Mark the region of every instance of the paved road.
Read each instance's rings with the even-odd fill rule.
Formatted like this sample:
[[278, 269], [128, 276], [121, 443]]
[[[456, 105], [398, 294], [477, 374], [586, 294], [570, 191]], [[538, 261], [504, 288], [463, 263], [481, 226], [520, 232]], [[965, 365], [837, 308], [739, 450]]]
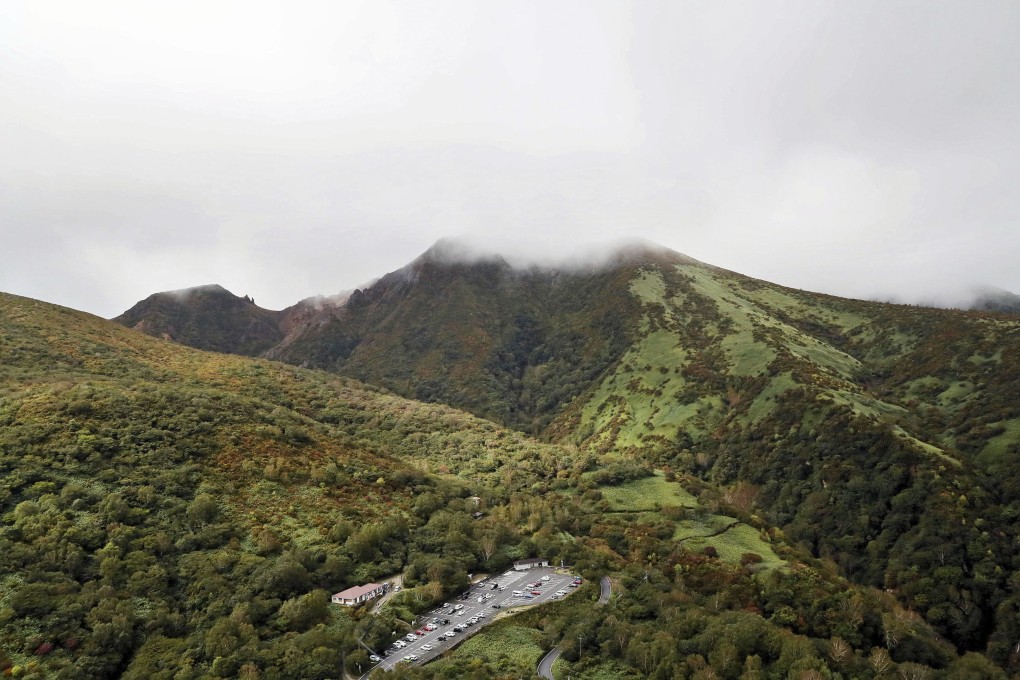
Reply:
[[375, 614], [380, 612], [383, 606], [397, 591], [397, 587], [402, 587], [403, 581], [403, 575], [402, 573], [385, 580], [390, 584], [390, 587], [386, 593], [378, 599], [372, 608], [370, 613]]
[[[422, 664], [436, 657], [493, 620], [498, 613], [512, 607], [542, 603], [556, 598], [555, 591], [562, 589], [569, 593], [574, 591], [567, 586], [575, 578], [571, 575], [557, 574], [553, 568], [542, 568], [526, 571], [509, 571], [472, 585], [467, 598], [454, 600], [424, 615], [416, 624], [416, 628], [424, 625], [431, 618], [447, 618], [451, 622], [411, 641], [406, 646], [384, 658], [377, 667], [388, 670], [401, 661], [405, 655], [415, 655], [419, 658], [412, 663]], [[448, 640], [439, 641], [439, 636], [453, 629], [455, 625], [467, 621], [481, 612], [486, 617]], [[525, 584], [538, 581], [543, 585], [530, 589]], [[523, 591], [528, 595], [517, 596], [513, 595], [514, 590]], [[540, 582], [542, 576], [548, 576], [550, 581]], [[430, 645], [433, 649], [423, 650], [422, 645]], [[532, 596], [529, 592], [533, 590], [541, 594]], [[460, 610], [454, 611], [454, 606], [461, 606]]]
[[[560, 656], [562, 652], [561, 646], [558, 645], [543, 657], [538, 665], [537, 672], [539, 676], [548, 680], [555, 680], [552, 671], [553, 666]], [[611, 595], [611, 580], [607, 577], [603, 577], [600, 581], [601, 594], [597, 605], [604, 605], [608, 603]]]
[[553, 665], [560, 656], [562, 652], [561, 646], [557, 646], [544, 656], [540, 662], [537, 671], [539, 676], [548, 680], [555, 680], [552, 671]]

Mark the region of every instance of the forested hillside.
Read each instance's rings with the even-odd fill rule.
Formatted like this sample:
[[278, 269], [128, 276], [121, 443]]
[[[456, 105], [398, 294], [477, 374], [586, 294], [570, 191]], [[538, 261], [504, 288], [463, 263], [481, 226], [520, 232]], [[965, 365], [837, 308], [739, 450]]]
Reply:
[[[958, 653], [890, 594], [849, 585], [832, 567], [792, 545], [757, 513], [751, 488], [740, 484], [721, 489], [670, 469], [658, 472], [630, 455], [543, 443], [445, 406], [413, 402], [336, 376], [260, 360], [206, 353], [138, 334], [95, 317], [16, 296], [0, 295], [0, 513], [0, 670], [12, 677], [242, 678], [327, 678], [368, 666], [358, 639], [378, 648], [407, 631], [412, 615], [467, 584], [467, 573], [505, 569], [511, 559], [539, 554], [570, 563], [591, 581], [612, 573], [618, 593], [609, 607], [553, 605], [493, 627], [495, 640], [508, 633], [539, 647], [567, 639], [566, 663], [578, 674], [648, 677], [883, 677], [890, 672], [937, 672], [945, 678], [1005, 677], [980, 656]], [[524, 656], [472, 655], [468, 648], [426, 668], [396, 670], [394, 677], [516, 677], [531, 673]], [[329, 591], [404, 571], [406, 589], [377, 615], [327, 605]]]
[[1016, 668], [1020, 623], [1020, 550], [1012, 527], [1020, 511], [1020, 321], [1015, 316], [863, 302], [788, 289], [706, 265], [660, 248], [627, 249], [598, 267], [515, 269], [496, 256], [464, 262], [439, 247], [348, 299], [347, 303], [305, 317], [270, 354], [287, 362], [347, 374], [416, 399], [449, 404], [598, 459], [608, 456], [689, 476], [722, 488], [737, 488], [761, 510], [762, 517], [856, 583], [883, 589], [921, 616], [960, 651], [987, 652], [997, 663]]

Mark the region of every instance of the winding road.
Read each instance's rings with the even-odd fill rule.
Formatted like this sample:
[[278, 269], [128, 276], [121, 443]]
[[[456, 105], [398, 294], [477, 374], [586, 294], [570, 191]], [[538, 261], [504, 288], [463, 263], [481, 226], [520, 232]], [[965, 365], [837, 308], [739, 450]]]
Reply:
[[[548, 680], [555, 680], [552, 671], [553, 665], [560, 656], [562, 652], [561, 645], [558, 645], [543, 657], [539, 663], [537, 670], [539, 676]], [[610, 598], [612, 586], [611, 581], [608, 577], [603, 577], [600, 581], [601, 592], [597, 605], [601, 606], [607, 604]]]

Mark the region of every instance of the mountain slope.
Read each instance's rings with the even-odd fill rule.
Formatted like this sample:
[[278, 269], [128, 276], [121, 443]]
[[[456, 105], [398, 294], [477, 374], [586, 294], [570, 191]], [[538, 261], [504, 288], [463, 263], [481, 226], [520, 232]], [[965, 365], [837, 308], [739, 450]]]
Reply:
[[[610, 665], [616, 674], [666, 677], [749, 672], [777, 677], [856, 671], [858, 677], [874, 677], [873, 666], [917, 674], [945, 668], [945, 677], [1004, 677], [979, 656], [958, 657], [925, 623], [877, 590], [855, 587], [838, 577], [831, 566], [798, 550], [758, 515], [746, 484], [720, 490], [672, 470], [657, 473], [628, 455], [540, 443], [445, 406], [413, 402], [336, 376], [271, 362], [191, 350], [73, 311], [0, 293], [0, 670], [17, 677], [176, 678], [220, 677], [325, 678], [362, 671], [369, 660], [359, 641], [378, 649], [408, 631], [408, 621], [466, 585], [468, 572], [505, 570], [512, 559], [536, 554], [571, 564], [589, 579], [613, 573], [617, 601], [594, 609], [580, 596], [518, 620], [531, 640], [588, 639], [581, 653], [568, 647], [566, 660]], [[327, 605], [329, 591], [402, 571], [406, 590], [375, 617]], [[424, 677], [497, 677], [529, 673], [529, 668], [508, 668], [502, 655], [462, 664], [458, 659], [414, 672]], [[989, 514], [987, 531], [1000, 532]]]
[[[385, 276], [372, 286], [352, 295], [344, 307], [293, 332], [285, 344], [268, 352], [270, 356], [292, 363], [322, 368], [377, 384], [418, 399], [447, 403], [508, 425], [537, 432], [564, 406], [615, 361], [629, 343], [629, 327], [636, 316], [625, 287], [630, 273], [626, 268], [592, 268], [567, 272], [540, 269], [518, 270], [497, 256], [464, 263], [448, 256], [441, 244], [403, 269]], [[635, 263], [665, 255], [650, 251], [630, 254]]]
[[[453, 409], [419, 404], [338, 377], [265, 361], [203, 352], [148, 337], [91, 315], [0, 293], [0, 628], [0, 671], [19, 677], [229, 677], [257, 672], [269, 677], [334, 677], [345, 652], [361, 664], [356, 639], [387, 639], [399, 622], [389, 615], [371, 629], [328, 604], [327, 593], [399, 572], [412, 560], [420, 566], [423, 605], [458, 587], [490, 557], [498, 568], [507, 565], [506, 550], [524, 537], [496, 520], [472, 524], [464, 497], [477, 493], [494, 505], [553, 472], [566, 451], [540, 444]], [[498, 495], [484, 482], [499, 470], [459, 467], [457, 452], [484, 446], [517, 473]], [[456, 551], [410, 534], [438, 512], [445, 521], [467, 522]], [[498, 532], [498, 556], [478, 548], [482, 530]], [[447, 466], [441, 477], [424, 471], [430, 466]]]
[[411, 397], [447, 403], [598, 456], [624, 455], [727, 486], [750, 485], [770, 519], [859, 582], [886, 588], [924, 615], [963, 650], [991, 648], [1004, 664], [1020, 627], [1010, 616], [1020, 601], [1016, 545], [1009, 520], [1020, 512], [1020, 322], [1010, 317], [856, 301], [785, 288], [706, 265], [661, 248], [630, 249], [596, 267], [515, 269], [496, 256], [466, 261], [438, 248], [294, 330], [270, 354], [286, 361], [352, 375]]
[[172, 340], [200, 349], [253, 356], [263, 353], [283, 340], [284, 332], [281, 327], [285, 317], [284, 313], [260, 308], [249, 298], [236, 296], [220, 286], [215, 284], [181, 290], [153, 294], [113, 320], [119, 323], [153, 336]]
[[[1007, 581], [1017, 553], [1008, 518], [1016, 514], [1020, 472], [1017, 438], [1020, 378], [1020, 322], [985, 315], [867, 303], [783, 289], [731, 273], [695, 265], [642, 266], [630, 283], [641, 310], [641, 333], [610, 371], [557, 418], [547, 433], [597, 451], [621, 451], [723, 484], [754, 483], [771, 519], [818, 554], [834, 559], [855, 580], [892, 589], [963, 648], [982, 648], [990, 638], [1018, 633], [1008, 617], [995, 617], [1002, 600], [1016, 597], [1016, 585]], [[952, 575], [952, 589], [939, 588], [939, 571]]]

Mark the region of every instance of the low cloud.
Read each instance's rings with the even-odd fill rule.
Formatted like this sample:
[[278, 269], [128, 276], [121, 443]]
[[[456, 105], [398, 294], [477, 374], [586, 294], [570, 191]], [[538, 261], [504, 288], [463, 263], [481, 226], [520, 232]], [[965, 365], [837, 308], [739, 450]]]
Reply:
[[951, 303], [976, 284], [1020, 292], [1020, 193], [1020, 69], [1020, 6], [1005, 1], [980, 4], [796, 3], [593, 2], [490, 5], [450, 1], [423, 8], [397, 3], [260, 3], [251, 7], [180, 2], [172, 12], [130, 3], [41, 1], [0, 7], [0, 86], [8, 96], [0, 114], [0, 217], [0, 289], [112, 316], [153, 292], [215, 282], [277, 310], [309, 296], [346, 290], [407, 264], [443, 236], [465, 237], [522, 262], [597, 258], [580, 245], [640, 237], [709, 263], [794, 287], [855, 297]]

